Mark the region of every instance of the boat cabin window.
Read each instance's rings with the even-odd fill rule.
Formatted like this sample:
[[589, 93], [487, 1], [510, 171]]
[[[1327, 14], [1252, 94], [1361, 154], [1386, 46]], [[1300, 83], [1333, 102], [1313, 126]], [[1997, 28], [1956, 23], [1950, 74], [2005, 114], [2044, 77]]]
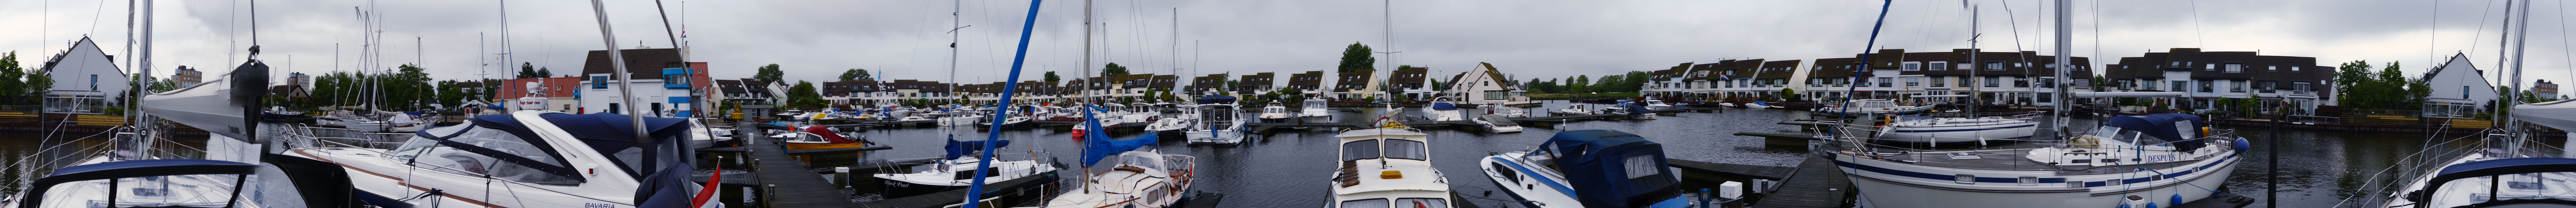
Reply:
[[1432, 198], [1403, 198], [1395, 201], [1395, 205], [1398, 207], [1425, 208], [1447, 208], [1448, 206], [1444, 199]]
[[1518, 175], [1517, 170], [1511, 168], [1504, 164], [1497, 162], [1490, 162], [1488, 163], [1495, 172], [1501, 177], [1516, 183], [1520, 182], [1521, 180]]
[[1221, 105], [1207, 105], [1200, 107], [1201, 111], [1201, 121], [1206, 122], [1222, 122], [1234, 120], [1237, 113], [1231, 106]]
[[1344, 143], [1342, 151], [1343, 153], [1341, 160], [1346, 161], [1365, 159], [1373, 159], [1378, 158], [1382, 155], [1379, 150], [1380, 140], [1361, 140]]
[[1389, 158], [1402, 159], [1427, 160], [1427, 148], [1422, 141], [1387, 139], [1385, 142], [1384, 154]]
[[2115, 127], [2103, 126], [2096, 130], [2092, 135], [2134, 145], [2160, 145], [2166, 142], [2164, 140], [2151, 138], [2154, 136], [2144, 135], [2142, 132]]
[[1659, 164], [1654, 155], [1639, 155], [1624, 159], [1623, 166], [1629, 179], [1635, 179], [1660, 174], [1664, 167]]
[[1339, 208], [1392, 208], [1392, 204], [1386, 199], [1381, 198], [1379, 199], [1369, 199], [1345, 201], [1341, 202]]
[[1323, 100], [1308, 100], [1304, 102], [1306, 108], [1323, 109], [1327, 108], [1327, 102]]
[[[433, 137], [416, 137], [406, 143], [404, 149], [397, 150], [397, 154], [409, 154], [414, 166], [452, 173], [496, 178], [529, 183], [560, 185], [578, 184], [581, 179], [549, 173], [529, 165], [549, 166], [558, 168], [567, 166], [541, 145], [543, 141], [536, 138], [522, 138], [501, 130], [483, 128], [477, 125], [458, 125], [433, 129], [425, 131], [432, 133], [447, 133], [444, 139]], [[432, 145], [418, 145], [414, 144], [436, 144]]]

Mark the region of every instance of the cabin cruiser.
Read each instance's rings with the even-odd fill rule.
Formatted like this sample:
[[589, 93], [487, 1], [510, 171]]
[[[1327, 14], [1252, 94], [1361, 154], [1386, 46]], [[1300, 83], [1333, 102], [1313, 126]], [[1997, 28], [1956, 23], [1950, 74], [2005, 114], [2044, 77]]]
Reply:
[[863, 138], [853, 139], [848, 138], [854, 136], [838, 132], [829, 128], [820, 126], [806, 126], [796, 131], [781, 133], [769, 137], [779, 140], [785, 150], [835, 149], [868, 147], [870, 143]]
[[1519, 125], [1510, 117], [1498, 114], [1483, 114], [1476, 117], [1473, 121], [1489, 132], [1494, 133], [1499, 133], [1520, 132], [1524, 128]]
[[[355, 207], [362, 204], [351, 194], [349, 176], [337, 166], [325, 162], [268, 153], [265, 139], [249, 137], [258, 132], [211, 131], [203, 147], [205, 159], [171, 159], [154, 157], [150, 136], [134, 133], [120, 133], [106, 145], [108, 150], [76, 161], [80, 156], [58, 158], [70, 164], [34, 178], [20, 178], [20, 190], [1, 203], [0, 207], [37, 208], [110, 207], [239, 207], [246, 208]], [[251, 83], [265, 83], [256, 79], [266, 77], [266, 65], [253, 62], [235, 70], [230, 78], [219, 76], [208, 83], [140, 97], [144, 100], [134, 113], [158, 116], [180, 124], [217, 129], [231, 127], [258, 126], [258, 122], [245, 122], [244, 118], [261, 118], [261, 113], [245, 112], [259, 107], [231, 98], [229, 79], [249, 77]], [[45, 166], [41, 164], [14, 164], [30, 166]], [[251, 95], [268, 94], [254, 90]]]
[[1871, 115], [1886, 114], [1900, 114], [1920, 112], [1932, 109], [1933, 106], [1900, 105], [1893, 100], [1889, 99], [1861, 99], [1848, 101], [1848, 106], [1843, 106], [1843, 104], [1829, 104], [1823, 107], [1818, 108], [1814, 111], [1821, 114]]
[[1637, 103], [1621, 100], [1617, 102], [1619, 103], [1612, 106], [1602, 108], [1602, 111], [1614, 115], [1622, 115], [1628, 118], [1639, 119], [1656, 119], [1657, 114], [1645, 107], [1636, 105]]
[[[1156, 146], [1158, 142], [1158, 135], [1146, 134], [1133, 139], [1114, 140], [1103, 134], [1086, 134], [1080, 141], [1083, 145], [1083, 180], [1079, 180], [1080, 187], [1066, 188], [1067, 192], [1059, 195], [1040, 206], [1046, 208], [1153, 207], [1173, 207], [1193, 195], [1192, 186], [1195, 181], [1196, 165], [1192, 156], [1160, 153]], [[1099, 127], [1100, 123], [1087, 121], [1084, 125]]]
[[[946, 147], [947, 154], [940, 160], [936, 160], [931, 164], [919, 165], [913, 168], [920, 171], [908, 173], [883, 173], [871, 175], [882, 182], [878, 185], [888, 199], [938, 193], [944, 191], [970, 188], [976, 175], [986, 175], [985, 185], [1028, 177], [1044, 177], [1038, 181], [1056, 181], [1057, 176], [1055, 172], [1061, 168], [1060, 164], [1041, 162], [1038, 157], [1015, 161], [1001, 160], [986, 160], [977, 156], [984, 149], [985, 141], [964, 141], [948, 140]], [[997, 140], [993, 148], [1006, 147], [1010, 144], [1010, 140]], [[996, 190], [1011, 190], [1024, 189], [1028, 187], [990, 187]], [[978, 163], [993, 162], [988, 169], [977, 170]], [[1023, 183], [1023, 186], [1034, 186], [1048, 183]]]
[[631, 126], [629, 115], [607, 114], [572, 114], [521, 110], [507, 115], [476, 116], [459, 125], [434, 128], [413, 133], [416, 137], [391, 150], [356, 148], [308, 148], [289, 150], [289, 155], [336, 163], [350, 172], [361, 198], [380, 205], [390, 203], [415, 207], [550, 207], [581, 208], [611, 206], [635, 206], [639, 193], [661, 194], [656, 189], [695, 189], [695, 184], [683, 181], [691, 168], [685, 142], [691, 129], [685, 119], [644, 117], [651, 140], [638, 141], [632, 130], [616, 126]]
[[1410, 128], [1393, 119], [1380, 118], [1379, 127], [1348, 130], [1335, 135], [1341, 144], [1340, 153], [1329, 184], [1332, 197], [1324, 207], [1356, 208], [1365, 207], [1450, 207], [1453, 200], [1450, 181], [1432, 165], [1426, 134]]
[[1486, 110], [1485, 114], [1493, 114], [1516, 118], [1522, 118], [1529, 117], [1528, 110], [1525, 108], [1506, 106], [1500, 103], [1485, 104], [1481, 108]]
[[1763, 101], [1756, 101], [1740, 105], [1744, 108], [1756, 109], [1775, 108], [1775, 106], [1770, 105]]
[[1168, 138], [1187, 138], [1184, 132], [1191, 128], [1194, 119], [1187, 117], [1194, 117], [1195, 114], [1186, 114], [1179, 115], [1184, 117], [1163, 118], [1147, 123], [1142, 124], [1144, 129], [1147, 133], [1156, 134]]
[[2249, 144], [2228, 130], [2211, 130], [2199, 116], [2184, 114], [2156, 114], [2152, 115], [2112, 117], [2089, 134], [2063, 139], [2061, 143], [2033, 148], [1979, 149], [1950, 151], [1918, 150], [1868, 144], [1863, 137], [1868, 135], [1865, 126], [1819, 122], [1850, 130], [1818, 135], [1831, 140], [1822, 150], [1849, 176], [1863, 199], [1878, 207], [2093, 207], [2132, 203], [2144, 207], [2167, 206], [2212, 197], [2214, 192], [2201, 187], [2220, 187], [2236, 168]]
[[1592, 115], [1597, 113], [1588, 108], [1590, 104], [1580, 103], [1569, 103], [1567, 108], [1558, 110], [1550, 113], [1560, 115]]
[[1334, 122], [1334, 120], [1329, 112], [1328, 104], [1329, 102], [1320, 98], [1310, 98], [1302, 101], [1302, 107], [1297, 115], [1300, 122], [1317, 123], [1325, 123]]
[[1258, 115], [1259, 122], [1266, 123], [1276, 123], [1291, 122], [1290, 120], [1294, 118], [1293, 114], [1288, 112], [1287, 107], [1278, 102], [1272, 102], [1262, 108], [1262, 113]]
[[1195, 105], [1187, 109], [1189, 113], [1197, 116], [1185, 133], [1188, 139], [1188, 143], [1194, 145], [1208, 145], [1231, 146], [1240, 145], [1247, 137], [1243, 131], [1246, 124], [1239, 116], [1240, 112], [1236, 107], [1236, 100], [1233, 96], [1211, 95], [1198, 98]]
[[1646, 109], [1651, 110], [1667, 110], [1677, 108], [1677, 106], [1671, 105], [1662, 101], [1649, 98], [1643, 102]]
[[1459, 121], [1466, 120], [1463, 112], [1452, 103], [1447, 101], [1436, 101], [1440, 99], [1436, 98], [1433, 101], [1420, 109], [1421, 117], [1429, 121]]
[[1663, 147], [1640, 136], [1615, 130], [1575, 130], [1557, 133], [1544, 143], [1529, 150], [1509, 152], [1483, 157], [1479, 162], [1486, 176], [1523, 207], [1541, 208], [1580, 207], [1653, 208], [1686, 208], [1691, 206], [1679, 188], [1680, 179], [1667, 164]]
[[2030, 120], [2039, 117], [2035, 115], [2020, 115], [2018, 116], [1994, 116], [1963, 118], [1952, 117], [1948, 118], [1901, 119], [1884, 125], [1874, 139], [1881, 141], [1920, 143], [1936, 143], [1973, 142], [1984, 143], [1991, 139], [2016, 139], [2033, 137], [2039, 128], [2038, 122]]

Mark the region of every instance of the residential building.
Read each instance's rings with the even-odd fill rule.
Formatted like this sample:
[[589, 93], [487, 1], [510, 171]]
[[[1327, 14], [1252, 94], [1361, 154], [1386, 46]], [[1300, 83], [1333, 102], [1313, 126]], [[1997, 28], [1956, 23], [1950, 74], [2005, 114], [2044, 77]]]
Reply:
[[54, 84], [44, 96], [43, 108], [47, 113], [102, 114], [114, 111], [113, 107], [124, 106], [121, 98], [130, 85], [128, 76], [87, 36], [75, 42], [67, 49], [47, 59], [41, 67], [41, 71], [54, 79]]
[[193, 68], [185, 66], [179, 66], [175, 72], [175, 74], [171, 76], [171, 80], [176, 84], [175, 87], [180, 88], [185, 88], [197, 85], [203, 82], [203, 76], [202, 72]]
[[1667, 69], [1650, 71], [1649, 74], [1649, 81], [1640, 91], [1641, 96], [1666, 97], [1680, 97], [1685, 96], [1688, 92], [1685, 80], [1682, 75], [1689, 71], [1693, 63], [1687, 62]]
[[1711, 98], [1730, 98], [1745, 97], [1740, 95], [1727, 95], [1721, 89], [1723, 84], [1734, 79], [1725, 76], [1717, 70], [1722, 63], [1684, 63], [1688, 65], [1677, 65], [1674, 70], [1677, 75], [1671, 78], [1681, 86], [1675, 93], [1683, 93], [1694, 97]]
[[[703, 68], [703, 62], [687, 63], [680, 62], [687, 52], [679, 48], [657, 49], [624, 49], [619, 51], [625, 62], [627, 81], [619, 85], [612, 76], [618, 76], [605, 50], [590, 51], [581, 73], [588, 83], [581, 95], [583, 113], [627, 113], [627, 107], [636, 107], [636, 111], [650, 116], [673, 117], [692, 117], [703, 110], [695, 101], [702, 100], [703, 83], [712, 82], [706, 78], [704, 70], [693, 70], [693, 68]], [[635, 106], [625, 106], [622, 94], [630, 94], [637, 97], [633, 101]], [[621, 94], [620, 89], [633, 89]]]
[[2468, 118], [2475, 119], [2478, 114], [2491, 112], [2498, 95], [2497, 89], [2484, 75], [2483, 71], [2473, 66], [2472, 61], [2463, 54], [2454, 54], [2448, 62], [2427, 72], [2418, 80], [2430, 87], [2431, 91], [2421, 111], [2424, 117], [2455, 118]]
[[2209, 110], [2220, 109], [2216, 101], [2222, 98], [2259, 98], [2265, 110], [2291, 103], [2297, 115], [2310, 115], [2319, 105], [2333, 105], [2335, 92], [2332, 80], [2337, 68], [2317, 65], [2315, 58], [2307, 57], [2261, 55], [2256, 52], [2235, 51], [2231, 52], [2202, 51], [2197, 48], [2173, 48], [2166, 52], [2150, 52], [2137, 57], [2123, 57], [2118, 64], [2106, 65], [2109, 69], [2103, 76], [2106, 80], [2098, 91], [2185, 92], [2188, 98], [2155, 98], [2163, 103], [2183, 104], [2169, 108]]
[[1234, 88], [1238, 94], [1247, 95], [1252, 95], [1265, 94], [1278, 89], [1275, 80], [1275, 74], [1271, 72], [1262, 72], [1246, 75], [1242, 75], [1237, 82], [1238, 85]]
[[[529, 78], [501, 80], [496, 94], [490, 95], [490, 99], [497, 100], [515, 100], [530, 96], [547, 98], [545, 110], [564, 112], [582, 112], [580, 95], [584, 88], [582, 80], [586, 77], [548, 77], [546, 78]], [[532, 85], [536, 89], [529, 89]]]
[[2558, 99], [2558, 85], [2543, 79], [2545, 80], [2538, 80], [2532, 88], [2531, 91], [2535, 98], [2550, 99]]
[[1211, 74], [1206, 76], [1192, 78], [1191, 84], [1185, 92], [1190, 94], [1197, 95], [1206, 94], [1210, 91], [1224, 90], [1227, 86], [1226, 82], [1229, 78], [1228, 74]]
[[[1181, 78], [1176, 75], [1157, 75], [1153, 76], [1150, 76], [1150, 80], [1148, 84], [1149, 89], [1160, 92], [1169, 92], [1180, 88], [1176, 88], [1176, 84], [1179, 83], [1178, 79]], [[1180, 93], [1175, 92], [1176, 96]]]
[[1504, 74], [1490, 64], [1481, 62], [1473, 69], [1453, 76], [1451, 80], [1456, 80], [1444, 93], [1454, 95], [1463, 95], [1460, 104], [1471, 105], [1500, 104], [1508, 106], [1534, 106], [1539, 104], [1524, 95], [1526, 91], [1520, 84], [1508, 79]]
[[1292, 74], [1288, 83], [1285, 87], [1295, 89], [1294, 93], [1302, 94], [1308, 96], [1325, 96], [1326, 88], [1322, 88], [1324, 80], [1324, 75], [1323, 71], [1309, 71], [1302, 73]]
[[[1956, 49], [1945, 52], [1906, 52], [1902, 49], [1882, 49], [1878, 53], [1868, 54], [1871, 61], [1856, 82], [1853, 76], [1860, 66], [1850, 65], [1860, 61], [1860, 54], [1850, 58], [1819, 59], [1810, 68], [1806, 96], [1827, 99], [1840, 99], [1847, 93], [1854, 93], [1855, 99], [1901, 99], [1906, 102], [1929, 103], [1965, 102], [1967, 99], [1933, 98], [1914, 99], [1912, 95], [1971, 95], [1984, 100], [1983, 105], [2052, 106], [2058, 102], [2047, 98], [2053, 96], [2057, 86], [2050, 85], [2055, 80], [2054, 56], [2039, 55], [2031, 51], [2009, 52], [1985, 52], [1968, 49]], [[2087, 57], [2070, 57], [2072, 68], [2068, 73], [2074, 76], [2094, 75]], [[1977, 60], [1971, 62], [1970, 53], [1975, 54]]]
[[1428, 67], [1413, 67], [1400, 69], [1390, 72], [1389, 76], [1386, 80], [1387, 84], [1386, 89], [1391, 92], [1403, 94], [1405, 98], [1410, 98], [1406, 101], [1428, 101], [1442, 95], [1439, 91], [1433, 90], [1432, 84], [1427, 76], [1430, 70]]
[[1334, 83], [1334, 87], [1329, 96], [1339, 99], [1346, 100], [1356, 100], [1373, 97], [1383, 96], [1383, 92], [1378, 90], [1381, 84], [1376, 78], [1374, 69], [1359, 69], [1351, 72], [1338, 73]]

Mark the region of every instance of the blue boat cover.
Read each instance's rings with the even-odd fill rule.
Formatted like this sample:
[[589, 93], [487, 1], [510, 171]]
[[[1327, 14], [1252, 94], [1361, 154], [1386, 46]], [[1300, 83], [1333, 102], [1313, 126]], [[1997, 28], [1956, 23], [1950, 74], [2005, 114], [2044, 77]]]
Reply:
[[1431, 103], [1430, 107], [1434, 110], [1445, 111], [1458, 110], [1452, 103], [1442, 102], [1437, 102], [1435, 103]]
[[[1586, 207], [1639, 207], [1678, 197], [1677, 180], [1667, 167], [1661, 145], [1634, 134], [1612, 130], [1577, 130], [1558, 133], [1541, 146], [1561, 156], [1554, 161], [1569, 183], [1573, 185], [1578, 199]], [[1632, 169], [1631, 161], [1649, 167]], [[1655, 173], [1629, 173], [1638, 169], [1655, 171]]]
[[1231, 96], [1217, 95], [1210, 95], [1197, 98], [1196, 101], [1199, 104], [1219, 104], [1232, 103], [1236, 101], [1236, 98]]
[[2154, 137], [2170, 143], [2180, 151], [2191, 151], [2204, 146], [2206, 142], [2195, 140], [2204, 136], [2197, 130], [2208, 125], [2201, 118], [2195, 115], [2174, 113], [2137, 116], [2120, 116], [2111, 118], [2103, 125], [2141, 132], [2145, 135]]
[[[1108, 131], [1104, 130], [1096, 133], [1087, 133], [1082, 141], [1085, 147], [1083, 151], [1083, 167], [1092, 167], [1100, 160], [1104, 158], [1140, 148], [1156, 145], [1158, 139], [1155, 134], [1145, 134], [1135, 139], [1113, 141], [1107, 137]], [[1105, 129], [1091, 113], [1086, 113], [1084, 124], [1090, 129]], [[1090, 108], [1097, 112], [1105, 111], [1096, 106], [1086, 104], [1085, 107]]]
[[[946, 152], [943, 159], [955, 160], [972, 152], [984, 150], [985, 141], [978, 140], [976, 141], [960, 141], [951, 139], [946, 142], [945, 148]], [[994, 144], [994, 148], [1006, 147], [1010, 144], [1011, 140], [996, 140]]]

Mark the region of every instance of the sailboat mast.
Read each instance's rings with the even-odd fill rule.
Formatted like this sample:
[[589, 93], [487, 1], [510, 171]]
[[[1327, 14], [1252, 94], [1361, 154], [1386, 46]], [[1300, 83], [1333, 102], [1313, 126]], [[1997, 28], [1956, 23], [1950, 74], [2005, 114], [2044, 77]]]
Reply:
[[618, 91], [621, 97], [619, 101], [625, 106], [622, 110], [628, 115], [636, 137], [640, 141], [650, 139], [640, 114], [634, 104], [635, 102], [630, 89], [634, 86], [631, 79], [619, 49], [615, 44], [616, 40], [611, 26], [608, 21], [608, 17], [605, 13], [602, 1], [598, 0], [592, 0], [593, 9], [603, 35], [603, 42], [607, 49], [606, 54], [613, 69], [611, 77], [615, 77], [619, 84]]
[[[2063, 115], [2067, 109], [2065, 99], [2067, 97], [2069, 77], [2071, 62], [2071, 16], [2067, 14], [2071, 9], [2067, 0], [2057, 0], [2055, 5], [2056, 15], [2056, 22], [2055, 55], [2052, 69], [2057, 79], [2050, 81], [2049, 86], [2055, 87], [2050, 99], [2058, 102], [2051, 109], [2051, 121], [2055, 124], [2065, 125], [2067, 121]], [[2055, 132], [2058, 137], [2062, 138], [2069, 134], [2066, 128], [2059, 128]]]
[[[962, 28], [962, 20], [958, 13], [962, 10], [962, 0], [954, 0], [952, 8], [952, 30], [948, 32], [952, 37], [952, 41], [949, 46], [952, 50], [950, 67], [951, 69], [948, 80], [951, 82], [960, 82], [955, 77], [957, 69], [958, 55], [958, 37], [962, 34], [957, 31]], [[999, 116], [1002, 112], [1006, 112], [1010, 109], [1006, 106], [1001, 110], [996, 112]], [[952, 88], [948, 90], [953, 94], [956, 89]], [[958, 99], [948, 99], [953, 102]]]
[[[2505, 102], [2496, 109], [2501, 110], [2507, 110], [2514, 106], [2521, 104], [2522, 76], [2527, 36], [2529, 11], [2531, 6], [2529, 0], [2524, 0], [2524, 7], [2520, 8], [2516, 19], [2525, 19], [2513, 27], [2513, 42], [2510, 68], [2510, 79], [2506, 79], [2509, 87], [2505, 92]], [[2517, 151], [2521, 149], [2522, 143], [2518, 126], [2519, 122], [2514, 122], [2511, 116], [2500, 113], [2495, 118], [2502, 122], [2508, 134], [2515, 134], [2518, 140], [2510, 143], [2509, 147]]]
[[[1971, 34], [1970, 45], [1969, 60], [1967, 64], [1971, 65], [1968, 78], [1973, 80], [1978, 78], [1977, 72], [1983, 70], [1983, 64], [1979, 60], [1979, 54], [1983, 52], [1978, 45], [1981, 36], [1977, 30], [1979, 27], [1978, 18], [1980, 10], [1976, 7], [1971, 6]], [[1970, 86], [1972, 90], [1969, 91], [1971, 103], [1966, 112], [1972, 115], [1976, 113], [1978, 108], [1984, 104], [1979, 94], [1982, 94], [1982, 88], [1977, 88], [1974, 86]]]
[[[1080, 106], [1084, 114], [1095, 114], [1097, 109], [1090, 109], [1089, 103], [1096, 103], [1098, 99], [1091, 95], [1092, 87], [1092, 83], [1088, 81], [1093, 78], [1092, 67], [1092, 52], [1091, 48], [1092, 32], [1092, 0], [1084, 0], [1084, 18], [1082, 21], [1085, 29], [1083, 45], [1084, 45], [1083, 59], [1081, 67], [1084, 76], [1075, 80], [1079, 87], [1082, 97], [1085, 101], [1086, 105]], [[1084, 180], [1090, 180], [1091, 167], [1085, 166], [1081, 175]], [[1081, 188], [1087, 193], [1089, 190], [1087, 184]], [[1077, 145], [1078, 148], [1088, 148], [1081, 145]]]

